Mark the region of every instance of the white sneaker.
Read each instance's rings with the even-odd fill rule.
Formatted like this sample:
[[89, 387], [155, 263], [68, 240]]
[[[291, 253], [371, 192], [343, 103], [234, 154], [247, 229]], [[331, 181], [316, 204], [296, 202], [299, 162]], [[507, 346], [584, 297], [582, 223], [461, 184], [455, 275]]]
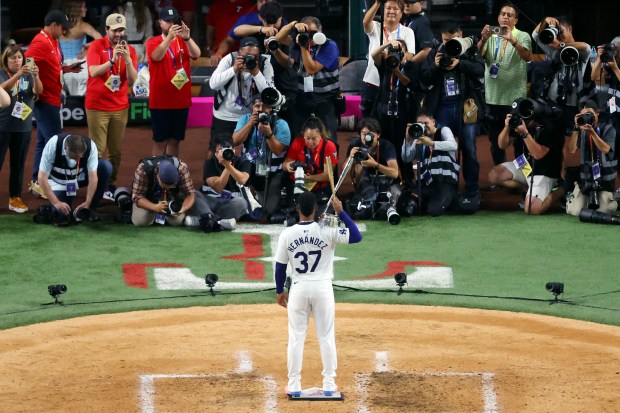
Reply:
[[189, 216], [189, 215], [184, 218], [184, 226], [189, 227], [196, 227], [200, 226], [200, 218], [196, 216]]
[[114, 194], [112, 191], [108, 190], [103, 193], [103, 199], [111, 201], [114, 201]]
[[297, 397], [300, 397], [302, 391], [301, 384], [300, 380], [293, 379], [289, 379], [288, 384], [285, 389], [286, 394]]
[[233, 218], [229, 219], [220, 219], [218, 222], [222, 229], [227, 230], [231, 230], [231, 231], [236, 229], [236, 220]]
[[334, 378], [327, 379], [329, 378], [324, 378], [323, 383], [323, 392], [325, 396], [332, 396], [334, 393], [338, 391], [338, 387], [333, 379]]

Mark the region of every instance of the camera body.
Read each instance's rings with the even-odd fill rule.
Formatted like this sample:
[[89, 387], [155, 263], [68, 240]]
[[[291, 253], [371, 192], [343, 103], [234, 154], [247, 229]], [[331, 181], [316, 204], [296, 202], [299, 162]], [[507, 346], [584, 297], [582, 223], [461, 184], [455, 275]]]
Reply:
[[300, 46], [303, 47], [308, 47], [310, 39], [310, 33], [308, 32], [300, 32], [297, 37], [297, 41]]
[[586, 124], [591, 125], [595, 124], [594, 123], [595, 119], [594, 115], [590, 112], [586, 112], [586, 113], [579, 114], [576, 119], [576, 121], [577, 125], [581, 126], [585, 126]]
[[361, 162], [369, 159], [369, 148], [365, 146], [359, 146], [357, 151], [353, 156], [353, 161], [357, 163], [361, 163]]
[[267, 125], [270, 123], [271, 117], [268, 113], [263, 112], [259, 112], [258, 116], [258, 120], [260, 124]]
[[512, 117], [509, 120], [509, 128], [513, 130], [520, 126], [523, 120], [523, 118], [517, 113], [512, 113]]
[[445, 54], [440, 58], [440, 67], [445, 69], [451, 66], [453, 62], [453, 58]]
[[413, 139], [418, 139], [423, 136], [427, 133], [427, 128], [425, 124], [421, 123], [414, 123], [409, 127], [408, 131], [408, 135]]
[[402, 60], [404, 56], [402, 49], [400, 46], [396, 48], [391, 45], [387, 48], [388, 55], [385, 60], [386, 66], [389, 69], [395, 69], [399, 67]]
[[267, 45], [267, 49], [272, 52], [278, 50], [280, 46], [278, 42], [275, 37], [276, 36], [270, 36], [266, 41]]
[[617, 54], [617, 48], [615, 44], [613, 43], [610, 43], [602, 45], [603, 49], [603, 51], [600, 58], [601, 58], [601, 62], [606, 63], [613, 61]]
[[222, 158], [227, 161], [233, 161], [235, 155], [234, 151], [232, 147], [227, 146], [222, 148]]
[[250, 54], [247, 54], [243, 56], [243, 62], [246, 68], [250, 70], [252, 70], [256, 68], [258, 64], [258, 63], [254, 55]]

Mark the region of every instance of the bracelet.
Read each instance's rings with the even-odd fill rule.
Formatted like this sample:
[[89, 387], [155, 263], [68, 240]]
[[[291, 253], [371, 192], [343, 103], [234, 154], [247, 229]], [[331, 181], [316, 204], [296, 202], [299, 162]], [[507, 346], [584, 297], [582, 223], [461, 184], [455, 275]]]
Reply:
[[191, 39], [191, 35], [190, 37], [189, 35], [187, 39], [183, 38], [181, 39], [187, 42], [188, 41]]
[[529, 134], [529, 132], [527, 132], [521, 135], [520, 136], [521, 138], [525, 140]]
[[262, 34], [262, 28], [264, 27], [260, 26], [259, 29], [258, 34]]

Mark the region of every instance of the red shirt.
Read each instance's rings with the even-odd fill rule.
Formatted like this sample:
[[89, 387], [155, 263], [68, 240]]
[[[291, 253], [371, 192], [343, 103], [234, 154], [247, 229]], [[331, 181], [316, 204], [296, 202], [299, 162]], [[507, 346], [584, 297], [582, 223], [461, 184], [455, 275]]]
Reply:
[[33, 39], [25, 53], [25, 56], [34, 58], [36, 64], [39, 68], [39, 74], [43, 87], [43, 91], [39, 97], [40, 101], [59, 107], [61, 106], [61, 96], [62, 86], [61, 82], [62, 62], [62, 54], [57, 41], [46, 30], [41, 30]]
[[[150, 74], [150, 82], [149, 109], [182, 109], [191, 107], [191, 88], [190, 57], [187, 44], [178, 35], [171, 43], [162, 60], [158, 61], [154, 61], [151, 57], [153, 52], [163, 41], [163, 37], [160, 35], [149, 38], [146, 43], [146, 53], [148, 57], [149, 70]], [[171, 82], [176, 73], [180, 68], [184, 69], [189, 79], [180, 90]]]
[[[227, 36], [230, 30], [240, 17], [248, 13], [255, 8], [255, 4], [249, 0], [215, 0], [211, 5], [205, 21], [207, 26], [215, 26], [214, 41], [214, 51], [216, 51], [219, 45]], [[232, 45], [231, 50], [236, 50], [236, 46]]]
[[[306, 146], [304, 137], [299, 137], [294, 139], [290, 146], [289, 146], [286, 158], [296, 161], [300, 161], [304, 163], [306, 173], [310, 175], [316, 175], [324, 172], [324, 167], [320, 168], [321, 164], [320, 157], [323, 151], [323, 158], [330, 157], [332, 166], [336, 166], [338, 162], [336, 145], [330, 140], [323, 138], [315, 150], [311, 152]], [[313, 189], [314, 190], [324, 187], [329, 184], [326, 182], [317, 182]], [[309, 152], [311, 162], [309, 163], [305, 152]], [[294, 172], [290, 176], [293, 181], [294, 179]], [[322, 149], [323, 145], [326, 145], [324, 152]]]
[[[129, 107], [127, 75], [127, 69], [123, 58], [119, 58], [117, 62], [103, 75], [96, 77], [92, 77], [89, 75], [85, 99], [85, 109], [98, 110], [109, 112], [121, 111]], [[113, 49], [107, 35], [90, 43], [87, 55], [87, 66], [97, 66], [109, 61], [113, 56]], [[120, 88], [117, 92], [113, 92], [106, 86], [106, 82], [112, 74], [116, 75], [120, 75], [121, 84]], [[137, 56], [133, 46], [128, 45], [130, 54], [134, 68], [137, 68]]]

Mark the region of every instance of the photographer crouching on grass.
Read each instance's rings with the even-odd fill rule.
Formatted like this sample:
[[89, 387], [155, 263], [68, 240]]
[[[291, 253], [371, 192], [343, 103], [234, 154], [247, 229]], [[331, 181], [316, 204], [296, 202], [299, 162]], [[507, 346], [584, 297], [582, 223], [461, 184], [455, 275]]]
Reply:
[[[51, 203], [52, 207], [48, 205], [42, 206], [33, 218], [35, 223], [53, 223], [62, 226], [85, 220], [99, 220], [91, 210], [97, 207], [109, 182], [112, 170], [112, 164], [107, 160], [98, 158], [97, 148], [93, 141], [83, 136], [61, 133], [50, 138], [43, 150], [38, 175], [38, 181], [44, 193]], [[72, 210], [72, 203], [79, 189], [87, 187], [85, 200]]]
[[398, 224], [400, 220], [398, 214], [394, 215], [396, 202], [400, 194], [400, 189], [398, 184], [399, 170], [396, 151], [392, 143], [385, 139], [381, 139], [381, 126], [375, 118], [364, 118], [359, 122], [360, 136], [355, 138], [351, 143], [347, 151], [348, 157], [352, 158], [354, 163], [351, 169], [351, 177], [355, 191], [347, 205], [349, 215], [357, 219], [383, 219], [387, 216], [391, 224]]
[[516, 159], [511, 162], [505, 162], [494, 167], [489, 173], [489, 180], [491, 184], [501, 185], [506, 188], [524, 189], [529, 187], [524, 203], [524, 209], [526, 213], [536, 215], [544, 214], [558, 201], [564, 196], [564, 189], [557, 186], [562, 164], [563, 132], [563, 123], [557, 121], [558, 113], [554, 114], [556, 108], [532, 99], [517, 99], [513, 104], [513, 111], [506, 116], [503, 129], [500, 133], [498, 139], [499, 149], [505, 149], [513, 141]]
[[446, 127], [437, 128], [436, 121], [430, 112], [422, 110], [417, 113], [416, 123], [408, 125], [405, 140], [402, 146], [402, 153], [403, 161], [407, 163], [417, 162], [417, 182], [418, 194], [422, 201], [423, 211], [429, 215], [434, 216], [444, 215], [453, 202], [457, 192], [458, 175], [460, 167], [456, 161], [456, 153], [458, 145], [450, 128]]
[[588, 100], [583, 103], [580, 111], [574, 118], [575, 127], [572, 134], [566, 141], [568, 152], [572, 154], [579, 150], [580, 154], [579, 179], [575, 184], [574, 190], [567, 201], [566, 212], [572, 215], [579, 216], [582, 209], [586, 208], [605, 213], [614, 213], [617, 209], [618, 205], [613, 196], [614, 186], [617, 174], [617, 158], [614, 150], [616, 142], [616, 130], [611, 124], [599, 123], [599, 107], [593, 100]]

